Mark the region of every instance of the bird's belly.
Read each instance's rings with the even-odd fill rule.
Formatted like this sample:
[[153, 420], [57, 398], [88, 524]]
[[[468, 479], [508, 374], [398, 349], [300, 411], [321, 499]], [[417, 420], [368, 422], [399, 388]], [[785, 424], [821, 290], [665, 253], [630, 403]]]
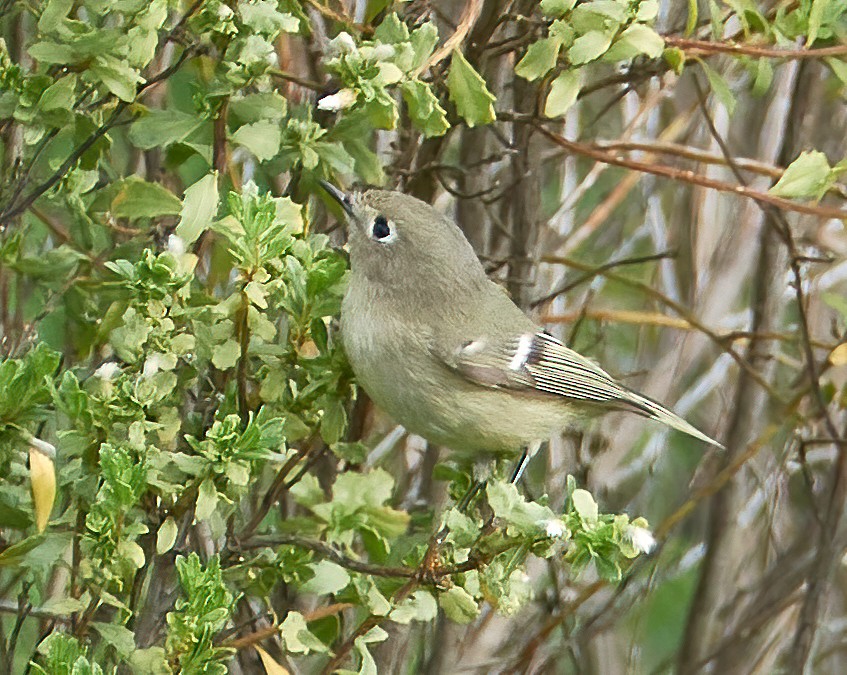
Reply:
[[381, 334], [396, 334], [391, 331], [371, 332], [358, 325], [355, 342], [345, 338], [345, 350], [360, 384], [377, 405], [408, 430], [432, 442], [461, 452], [501, 454], [515, 453], [532, 442], [545, 440], [565, 426], [570, 418], [567, 406], [560, 400], [485, 387], [470, 382], [441, 363], [422, 345], [406, 342], [401, 350], [396, 344], [381, 338]]

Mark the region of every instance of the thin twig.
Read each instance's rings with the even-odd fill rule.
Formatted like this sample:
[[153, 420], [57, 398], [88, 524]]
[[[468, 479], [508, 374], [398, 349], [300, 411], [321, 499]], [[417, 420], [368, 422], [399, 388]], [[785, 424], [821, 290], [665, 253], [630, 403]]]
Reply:
[[716, 42], [678, 37], [668, 35], [663, 37], [666, 45], [682, 49], [691, 54], [713, 54], [718, 53], [761, 58], [769, 58], [795, 60], [800, 59], [811, 59], [842, 56], [847, 55], [847, 45], [840, 45], [815, 49], [778, 49], [754, 45], [725, 42]]
[[537, 119], [530, 122], [545, 136], [554, 143], [572, 152], [602, 163], [663, 177], [690, 184], [730, 193], [749, 198], [761, 203], [768, 204], [783, 210], [801, 213], [827, 219], [847, 219], [847, 210], [824, 206], [799, 203], [784, 198], [754, 190], [743, 185], [734, 184], [706, 177], [689, 170], [681, 170], [656, 164], [651, 164], [623, 158], [600, 149], [592, 145], [570, 140], [545, 128]]
[[[401, 578], [413, 579], [421, 576], [421, 568], [416, 568], [378, 565], [361, 561], [346, 555], [331, 545], [320, 541], [294, 535], [278, 534], [257, 535], [245, 541], [240, 542], [240, 547], [246, 549], [269, 547], [274, 548], [287, 545], [308, 549], [341, 566], [352, 571], [380, 577]], [[431, 575], [427, 575], [433, 583], [437, 579], [475, 569], [480, 565], [479, 561], [470, 560], [456, 565], [440, 566], [431, 570]]]

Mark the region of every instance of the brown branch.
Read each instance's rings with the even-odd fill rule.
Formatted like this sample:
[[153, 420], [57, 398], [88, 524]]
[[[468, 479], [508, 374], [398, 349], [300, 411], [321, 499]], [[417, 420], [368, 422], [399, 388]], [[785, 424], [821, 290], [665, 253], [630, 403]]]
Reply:
[[413, 74], [416, 77], [449, 56], [456, 49], [461, 46], [482, 11], [483, 4], [483, 0], [471, 0], [465, 4], [465, 8], [455, 31], [443, 44], [440, 48], [435, 51]]
[[317, 10], [324, 17], [345, 25], [354, 27], [358, 30], [364, 32], [370, 32], [370, 27], [358, 24], [350, 17], [345, 14], [335, 11], [315, 0], [306, 0], [306, 2]]
[[[250, 634], [221, 643], [220, 646], [224, 648], [232, 649], [237, 651], [257, 644], [267, 639], [276, 635], [280, 629], [280, 625], [272, 624], [261, 628]], [[307, 623], [338, 614], [355, 606], [353, 603], [334, 603], [330, 605], [317, 608], [309, 612], [304, 612], [303, 617]]]
[[706, 55], [719, 53], [731, 55], [795, 60], [843, 56], [847, 54], [847, 45], [841, 45], [816, 49], [779, 49], [734, 43], [716, 42], [670, 36], [663, 36], [666, 46], [679, 48], [691, 54], [702, 54]]
[[[359, 573], [382, 577], [415, 579], [421, 577], [421, 568], [376, 565], [358, 560], [343, 553], [331, 545], [321, 541], [306, 538], [295, 535], [277, 534], [270, 535], [258, 535], [240, 543], [241, 548], [250, 549], [268, 547], [274, 548], [285, 545], [289, 545], [307, 549], [318, 554], [342, 567]], [[423, 580], [434, 583], [436, 579], [440, 579], [455, 574], [466, 572], [479, 567], [482, 561], [471, 559], [461, 564], [433, 567]]]
[[[665, 154], [695, 161], [700, 163], [725, 166], [727, 163], [724, 157], [710, 153], [702, 149], [671, 142], [665, 142], [658, 139], [643, 143], [627, 141], [599, 141], [592, 143], [593, 147], [607, 151], [635, 151], [654, 154]], [[736, 158], [735, 163], [744, 170], [774, 178], [778, 178], [783, 174], [784, 169], [767, 163], [752, 159]]]
[[[239, 347], [240, 351], [236, 371], [237, 397], [239, 413], [243, 423], [247, 424], [250, 411], [247, 392], [248, 376], [250, 335], [249, 318], [250, 300], [246, 292], [241, 290], [241, 306], [238, 311], [236, 317], [237, 332], [239, 340]], [[245, 285], [251, 281], [251, 274], [245, 281]]]
[[268, 74], [283, 81], [292, 83], [302, 87], [308, 89], [318, 92], [324, 91], [325, 87], [324, 85], [318, 82], [303, 78], [288, 72], [277, 69], [268, 69]]
[[260, 505], [240, 534], [239, 539], [249, 540], [261, 522], [270, 510], [273, 505], [277, 502], [286, 487], [285, 482], [286, 478], [300, 460], [308, 456], [312, 449], [310, 445], [304, 449], [299, 450], [295, 455], [288, 459], [280, 469], [264, 496]]
[[[675, 251], [666, 251], [648, 255], [611, 261], [590, 270], [573, 281], [564, 283], [552, 291], [539, 298], [532, 301], [530, 307], [535, 308], [553, 299], [558, 296], [566, 293], [582, 284], [592, 280], [598, 276], [622, 266], [641, 264], [675, 257]], [[554, 256], [542, 256], [542, 262], [554, 264], [563, 264], [570, 266], [563, 258]]]
[[545, 136], [554, 143], [573, 153], [584, 156], [599, 162], [631, 170], [663, 177], [673, 180], [733, 194], [752, 199], [758, 203], [767, 204], [783, 210], [801, 213], [827, 219], [847, 219], [847, 210], [831, 207], [798, 203], [790, 200], [754, 190], [747, 187], [709, 178], [688, 170], [681, 170], [666, 166], [641, 162], [623, 158], [600, 149], [593, 145], [570, 140], [543, 127], [537, 119], [530, 122]]
[[[599, 321], [605, 321], [645, 326], [656, 326], [688, 331], [697, 331], [696, 327], [689, 323], [685, 318], [673, 317], [659, 312], [619, 309], [596, 309], [586, 308], [559, 314], [543, 314], [540, 318], [540, 322], [548, 324], [567, 324], [575, 322], [583, 318]], [[718, 334], [721, 340], [732, 342], [754, 339], [782, 342], [798, 342], [798, 337], [775, 332], [755, 332], [739, 330], [733, 330]], [[815, 347], [831, 351], [835, 346], [818, 340], [811, 341]], [[834, 442], [831, 438], [827, 442]]]

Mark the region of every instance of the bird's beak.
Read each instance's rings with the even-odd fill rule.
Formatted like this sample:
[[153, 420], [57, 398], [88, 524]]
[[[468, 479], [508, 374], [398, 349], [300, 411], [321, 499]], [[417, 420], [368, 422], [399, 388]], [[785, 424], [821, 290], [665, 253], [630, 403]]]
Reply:
[[348, 217], [352, 217], [353, 215], [350, 198], [343, 192], [341, 190], [325, 180], [319, 179], [319, 183], [324, 189], [342, 208]]

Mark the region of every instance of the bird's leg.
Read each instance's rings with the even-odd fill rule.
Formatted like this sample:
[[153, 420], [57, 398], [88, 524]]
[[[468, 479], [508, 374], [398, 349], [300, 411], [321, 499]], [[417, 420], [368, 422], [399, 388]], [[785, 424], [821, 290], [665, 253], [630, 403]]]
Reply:
[[510, 481], [511, 484], [517, 484], [525, 471], [531, 459], [538, 451], [541, 445], [541, 442], [534, 442], [524, 449], [520, 458], [513, 471]]
[[513, 471], [509, 482], [512, 484], [517, 484], [524, 472], [530, 460], [530, 457], [528, 449], [524, 449]]

